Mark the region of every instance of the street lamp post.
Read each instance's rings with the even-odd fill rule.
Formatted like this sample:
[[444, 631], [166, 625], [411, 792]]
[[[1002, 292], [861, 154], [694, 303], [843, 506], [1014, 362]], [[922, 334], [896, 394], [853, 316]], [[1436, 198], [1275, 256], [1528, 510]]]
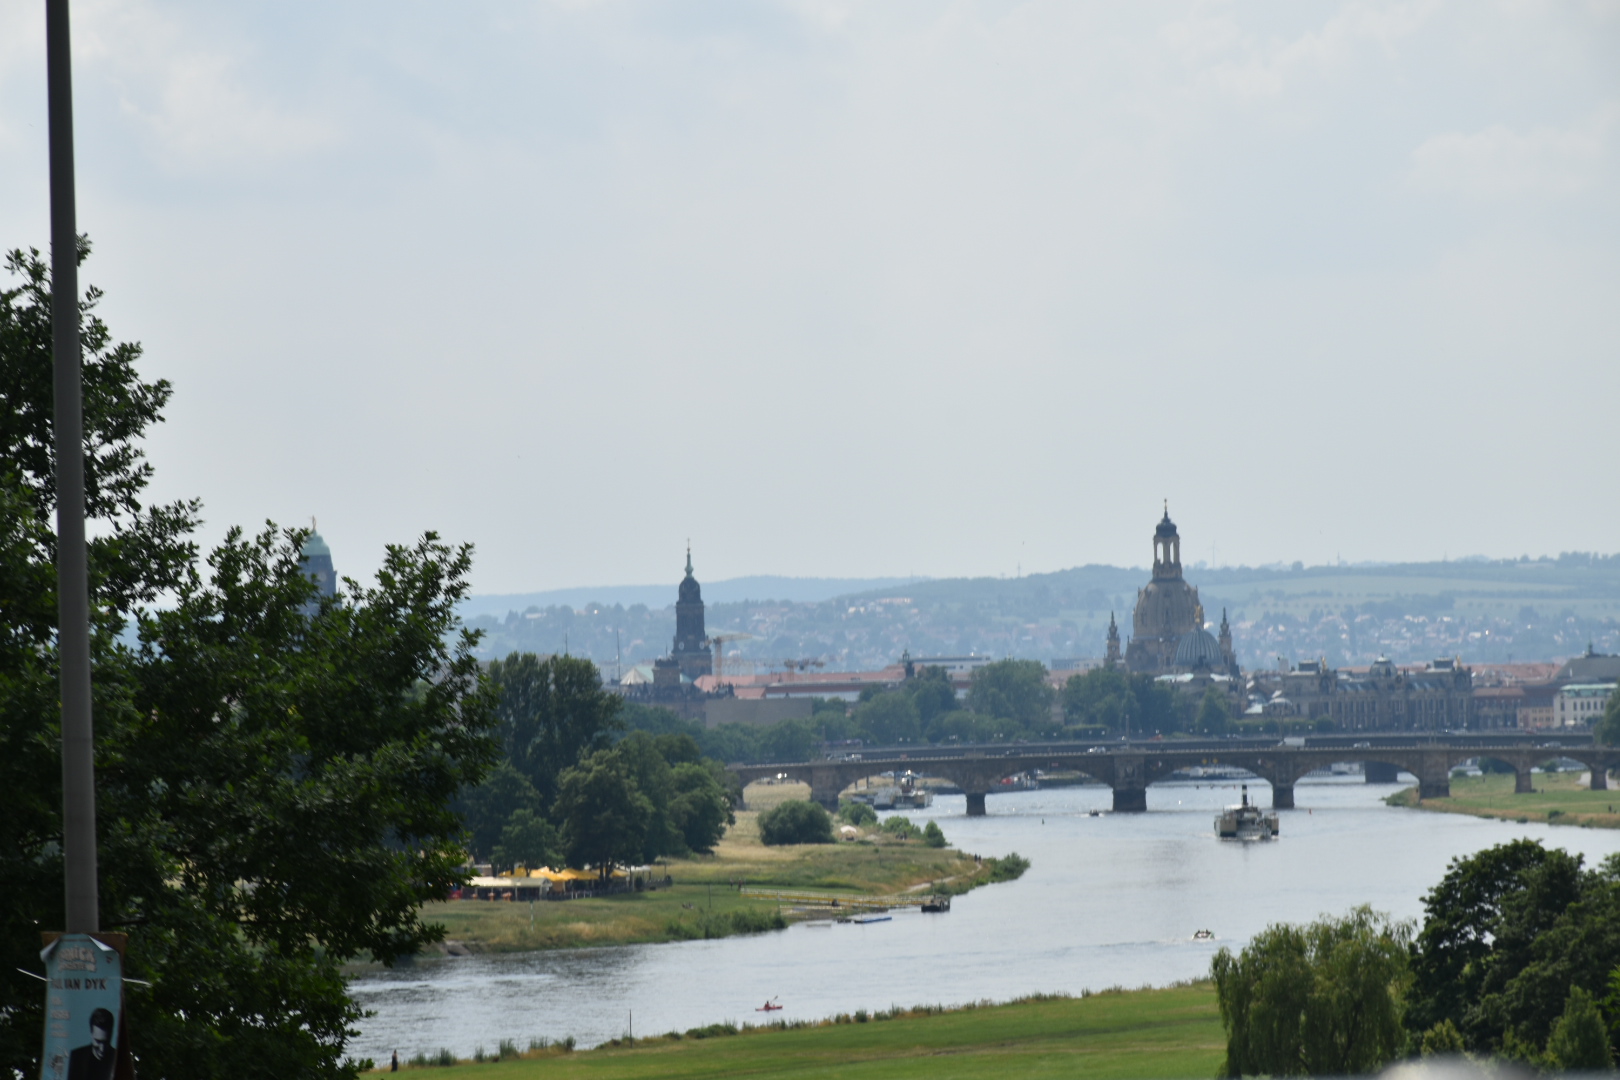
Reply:
[[57, 509], [57, 577], [59, 608], [58, 652], [60, 669], [65, 909], [66, 932], [96, 934], [99, 925], [88, 599], [84, 493], [84, 452], [77, 274], [77, 238], [73, 141], [70, 31], [68, 0], [46, 0], [46, 17], [50, 177], [55, 466]]

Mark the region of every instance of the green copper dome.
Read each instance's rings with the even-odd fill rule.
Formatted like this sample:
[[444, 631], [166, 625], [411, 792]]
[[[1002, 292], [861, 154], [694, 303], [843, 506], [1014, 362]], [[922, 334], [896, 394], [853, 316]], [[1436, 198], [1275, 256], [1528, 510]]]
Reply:
[[304, 542], [301, 553], [305, 559], [321, 556], [331, 557], [331, 550], [318, 532], [312, 532]]

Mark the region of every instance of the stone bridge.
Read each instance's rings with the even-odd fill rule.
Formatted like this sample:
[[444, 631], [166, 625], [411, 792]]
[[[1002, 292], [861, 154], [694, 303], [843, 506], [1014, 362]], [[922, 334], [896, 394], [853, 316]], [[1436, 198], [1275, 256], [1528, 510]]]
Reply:
[[1453, 739], [1403, 736], [1346, 745], [1342, 740], [1308, 740], [1300, 746], [1267, 742], [1131, 745], [1082, 747], [1054, 744], [1027, 747], [940, 750], [936, 748], [865, 753], [859, 759], [730, 766], [744, 783], [777, 776], [808, 783], [813, 800], [835, 811], [840, 793], [857, 780], [891, 770], [947, 779], [967, 794], [967, 816], [984, 816], [986, 795], [1002, 789], [1002, 778], [1034, 770], [1079, 772], [1112, 788], [1115, 812], [1145, 812], [1147, 786], [1186, 768], [1217, 765], [1242, 768], [1271, 783], [1274, 809], [1295, 808], [1295, 783], [1309, 772], [1342, 762], [1363, 762], [1370, 780], [1394, 781], [1397, 770], [1417, 776], [1420, 798], [1448, 797], [1451, 768], [1474, 757], [1499, 761], [1514, 769], [1517, 793], [1531, 792], [1531, 769], [1557, 756], [1577, 760], [1592, 771], [1592, 789], [1607, 790], [1609, 769], [1620, 769], [1620, 748], [1594, 746], [1589, 737], [1566, 737], [1555, 742], [1508, 735], [1497, 739], [1480, 736]]

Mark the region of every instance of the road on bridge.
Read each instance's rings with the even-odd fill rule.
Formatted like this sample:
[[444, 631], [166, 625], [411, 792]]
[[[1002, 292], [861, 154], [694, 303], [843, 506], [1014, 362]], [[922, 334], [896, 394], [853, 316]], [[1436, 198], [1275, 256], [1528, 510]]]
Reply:
[[1517, 791], [1531, 791], [1531, 769], [1552, 757], [1568, 757], [1591, 768], [1593, 789], [1607, 789], [1607, 771], [1620, 766], [1620, 749], [1595, 745], [1590, 735], [1505, 732], [1331, 735], [1284, 739], [1254, 738], [1148, 740], [1107, 743], [1025, 743], [946, 747], [918, 746], [873, 748], [841, 757], [798, 762], [730, 766], [744, 784], [776, 776], [808, 783], [814, 800], [835, 811], [840, 793], [857, 780], [887, 771], [911, 771], [950, 780], [966, 794], [968, 816], [983, 816], [986, 796], [1000, 789], [1004, 777], [1039, 770], [1079, 772], [1111, 787], [1115, 812], [1145, 812], [1147, 786], [1191, 767], [1219, 765], [1245, 769], [1271, 783], [1274, 809], [1293, 809], [1295, 781], [1312, 771], [1341, 762], [1361, 762], [1373, 778], [1403, 770], [1417, 776], [1420, 798], [1447, 797], [1451, 768], [1474, 757], [1498, 760], [1515, 769]]

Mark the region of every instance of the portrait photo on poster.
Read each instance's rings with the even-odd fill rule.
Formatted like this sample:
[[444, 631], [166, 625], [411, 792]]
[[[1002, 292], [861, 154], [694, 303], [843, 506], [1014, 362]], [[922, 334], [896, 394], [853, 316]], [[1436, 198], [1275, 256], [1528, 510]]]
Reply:
[[68, 934], [54, 940], [41, 951], [48, 978], [43, 1073], [46, 1080], [112, 1080], [116, 1076], [122, 1025], [122, 962], [117, 950], [85, 934]]

